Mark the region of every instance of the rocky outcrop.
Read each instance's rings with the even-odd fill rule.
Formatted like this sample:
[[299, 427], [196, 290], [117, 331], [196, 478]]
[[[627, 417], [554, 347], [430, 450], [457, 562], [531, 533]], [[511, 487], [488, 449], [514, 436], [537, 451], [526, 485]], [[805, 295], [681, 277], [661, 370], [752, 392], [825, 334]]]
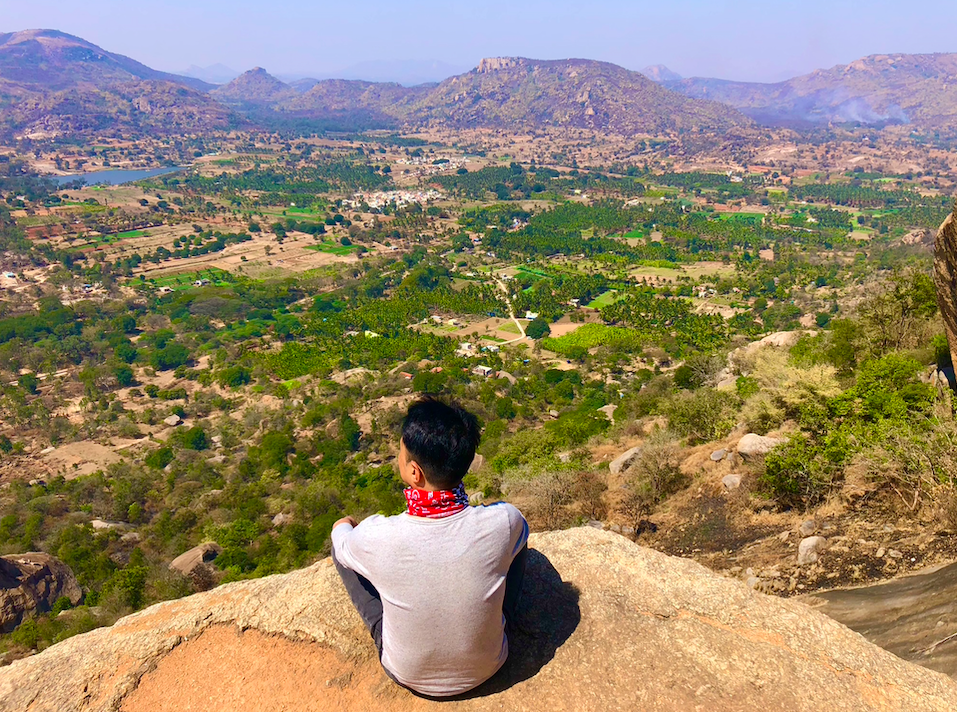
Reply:
[[753, 458], [765, 455], [773, 449], [784, 442], [782, 439], [768, 436], [762, 436], [752, 433], [743, 436], [737, 444], [737, 453], [745, 458]]
[[631, 467], [639, 461], [641, 456], [642, 450], [642, 446], [636, 446], [626, 451], [621, 455], [613, 460], [609, 464], [609, 469], [611, 473], [616, 475], [620, 474]]
[[935, 253], [934, 268], [938, 302], [949, 344], [953, 363], [957, 367], [957, 224], [956, 213], [947, 218], [938, 231], [935, 243]]
[[195, 578], [204, 578], [210, 575], [209, 565], [222, 553], [223, 549], [218, 544], [211, 542], [206, 542], [191, 549], [176, 557], [168, 566], [172, 570], [177, 571], [185, 576]]
[[124, 710], [128, 712], [197, 709], [223, 711], [365, 709], [388, 710], [560, 710], [725, 711], [754, 709], [835, 712], [869, 710], [947, 711], [957, 710], [957, 683], [940, 674], [912, 665], [878, 648], [845, 627], [797, 602], [764, 596], [691, 562], [641, 548], [620, 536], [589, 528], [533, 536], [519, 629], [511, 641], [512, 655], [499, 675], [465, 698], [441, 703], [419, 698], [391, 683], [381, 671], [373, 645], [346, 596], [329, 559], [294, 573], [229, 584], [208, 592], [157, 605], [104, 628], [68, 640], [0, 670], [0, 709], [62, 712]]
[[10, 632], [20, 624], [24, 616], [48, 612], [60, 597], [67, 597], [72, 605], [78, 604], [82, 598], [82, 591], [71, 569], [53, 556], [43, 553], [26, 553], [0, 557], [0, 632]]

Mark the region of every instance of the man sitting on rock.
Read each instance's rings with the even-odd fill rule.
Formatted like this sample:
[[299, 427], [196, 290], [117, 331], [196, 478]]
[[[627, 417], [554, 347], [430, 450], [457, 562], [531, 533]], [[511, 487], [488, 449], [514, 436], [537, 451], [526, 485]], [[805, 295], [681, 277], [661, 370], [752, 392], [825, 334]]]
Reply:
[[335, 522], [332, 535], [334, 562], [351, 599], [375, 641], [385, 673], [402, 686], [431, 697], [446, 697], [469, 691], [496, 674], [509, 653], [506, 631], [514, 623], [527, 555], [528, 524], [513, 505], [504, 503], [470, 508], [462, 481], [475, 455], [481, 435], [476, 417], [462, 408], [425, 397], [410, 406], [402, 425], [398, 463], [399, 476], [406, 485], [407, 512], [391, 517], [372, 515], [359, 524], [350, 516]]

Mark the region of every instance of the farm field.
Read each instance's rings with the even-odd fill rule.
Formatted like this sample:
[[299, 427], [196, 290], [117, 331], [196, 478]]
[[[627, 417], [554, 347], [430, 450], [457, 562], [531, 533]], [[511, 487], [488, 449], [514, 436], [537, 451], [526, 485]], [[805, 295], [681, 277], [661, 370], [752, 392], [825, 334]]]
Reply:
[[615, 290], [609, 290], [590, 302], [587, 306], [592, 309], [600, 309], [615, 302], [619, 297], [619, 293]]
[[609, 326], [597, 323], [583, 324], [573, 331], [556, 338], [547, 337], [542, 340], [542, 348], [564, 356], [580, 355], [581, 350], [588, 350], [601, 346], [612, 346], [637, 350], [641, 348], [643, 340], [639, 332], [629, 328]]
[[354, 253], [357, 249], [355, 246], [346, 246], [335, 243], [323, 243], [319, 244], [306, 246], [305, 249], [341, 256]]

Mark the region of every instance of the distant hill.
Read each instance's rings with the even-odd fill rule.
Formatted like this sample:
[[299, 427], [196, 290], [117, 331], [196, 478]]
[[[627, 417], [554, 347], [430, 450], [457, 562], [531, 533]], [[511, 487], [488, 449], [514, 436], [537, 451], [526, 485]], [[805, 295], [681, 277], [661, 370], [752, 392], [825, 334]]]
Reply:
[[931, 127], [957, 124], [957, 54], [928, 54], [918, 55], [895, 54], [873, 56], [773, 84], [753, 83], [701, 78], [664, 81], [665, 86], [692, 98], [720, 101], [738, 109], [760, 123], [774, 125], [802, 125], [834, 122], [872, 124], [905, 123]]
[[648, 66], [641, 70], [641, 74], [656, 82], [675, 81], [682, 79], [681, 75], [671, 70], [664, 65], [659, 64]]
[[271, 75], [264, 69], [258, 67], [244, 73], [223, 86], [213, 89], [209, 94], [215, 98], [227, 104], [233, 104], [241, 106], [251, 104], [259, 105], [268, 104], [274, 104], [290, 98], [297, 94], [295, 89]]
[[[245, 124], [268, 128], [353, 130], [408, 127], [489, 128], [523, 131], [555, 127], [590, 129], [625, 135], [662, 133], [692, 129], [717, 132], [750, 124], [810, 126], [833, 122], [870, 124], [905, 123], [928, 127], [957, 125], [957, 54], [877, 55], [777, 83], [753, 83], [703, 78], [683, 79], [663, 65], [651, 66], [639, 73], [608, 63], [584, 59], [540, 60], [512, 57], [483, 59], [476, 68], [437, 83], [416, 85], [349, 79], [301, 79], [288, 84], [257, 67], [218, 87], [202, 80], [158, 71], [129, 58], [104, 50], [80, 38], [50, 29], [0, 34], [0, 136], [45, 136], [94, 132], [133, 135], [222, 130]], [[440, 74], [448, 68], [433, 62], [405, 68]], [[353, 68], [357, 71], [385, 70], [373, 63]]]
[[167, 133], [188, 130], [225, 128], [236, 121], [236, 116], [205, 93], [213, 86], [199, 80], [160, 72], [124, 56], [110, 53], [82, 39], [55, 30], [29, 30], [0, 35], [0, 115], [0, 133], [39, 136], [92, 131], [122, 133]]
[[522, 58], [491, 58], [482, 60], [478, 67], [465, 74], [448, 79], [412, 105], [407, 118], [414, 123], [462, 128], [476, 126], [516, 129], [542, 128], [551, 126], [597, 129], [623, 134], [656, 132], [690, 128], [722, 129], [749, 124], [749, 120], [737, 111], [715, 102], [692, 100], [660, 86], [643, 75], [609, 63], [580, 59], [542, 61]]
[[719, 130], [751, 123], [744, 115], [719, 103], [692, 99], [664, 88], [640, 74], [608, 63], [580, 59], [543, 61], [520, 58], [485, 58], [477, 68], [439, 83], [407, 87], [400, 84], [341, 79], [301, 82], [294, 88], [257, 69], [212, 92], [212, 96], [239, 108], [254, 109], [256, 121], [288, 120], [294, 117], [353, 122], [362, 126], [444, 126], [454, 128], [487, 127], [520, 130], [560, 127], [597, 129], [625, 134], [658, 132], [692, 128]]
[[0, 34], [0, 79], [27, 87], [40, 87], [47, 90], [60, 90], [74, 87], [83, 82], [89, 82], [97, 85], [138, 80], [169, 81], [204, 91], [211, 89], [212, 85], [197, 79], [170, 74], [152, 69], [128, 57], [108, 52], [80, 38], [54, 30], [26, 30], [19, 32]]

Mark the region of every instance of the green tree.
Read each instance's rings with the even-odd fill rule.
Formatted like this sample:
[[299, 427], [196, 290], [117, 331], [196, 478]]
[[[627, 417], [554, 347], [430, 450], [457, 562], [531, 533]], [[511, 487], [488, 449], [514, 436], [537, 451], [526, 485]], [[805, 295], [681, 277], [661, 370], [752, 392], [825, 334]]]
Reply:
[[537, 317], [531, 321], [526, 329], [527, 336], [533, 339], [541, 339], [550, 335], [551, 331], [547, 321], [541, 317]]
[[37, 394], [38, 390], [39, 380], [35, 374], [31, 373], [24, 373], [18, 379], [18, 385], [30, 394]]
[[199, 426], [195, 426], [185, 430], [179, 431], [179, 439], [182, 446], [188, 449], [199, 451], [205, 450], [208, 446], [207, 436], [204, 429]]
[[122, 387], [128, 387], [133, 385], [134, 381], [134, 371], [127, 365], [118, 365], [114, 370], [114, 374], [117, 379], [118, 384]]

